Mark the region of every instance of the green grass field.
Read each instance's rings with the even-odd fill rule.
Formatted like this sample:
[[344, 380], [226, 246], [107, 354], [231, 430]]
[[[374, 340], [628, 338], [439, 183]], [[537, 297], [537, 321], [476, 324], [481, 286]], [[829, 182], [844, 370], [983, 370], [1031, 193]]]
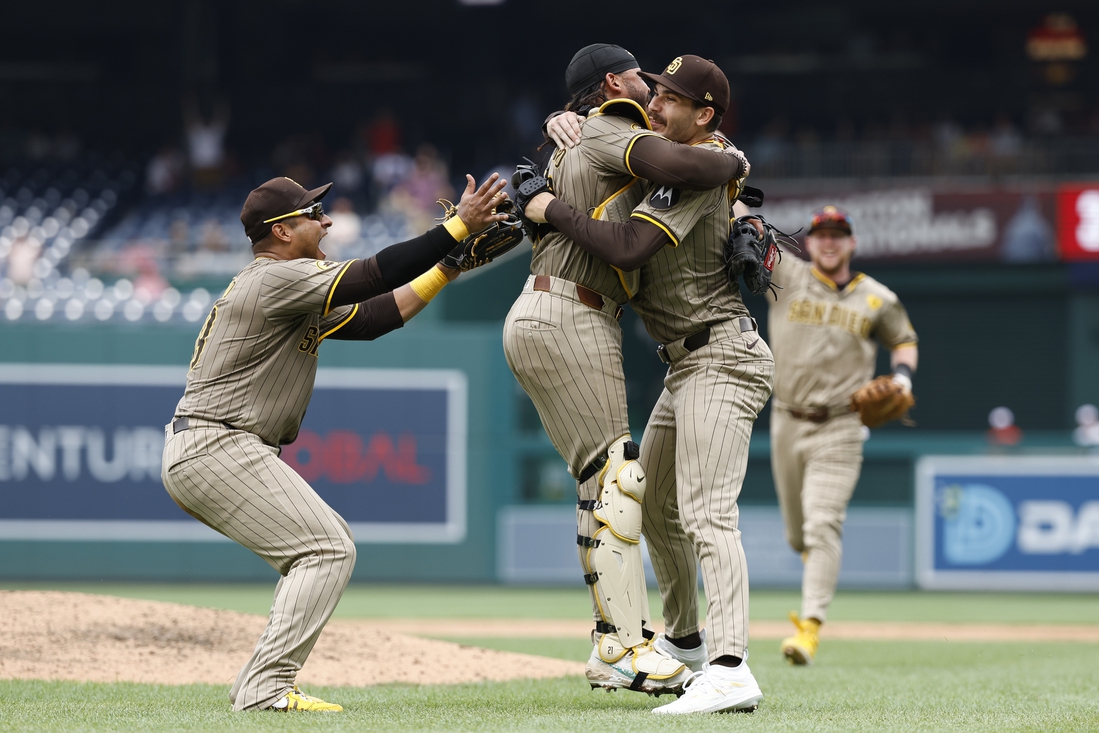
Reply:
[[[750, 663], [766, 697], [756, 714], [695, 716], [667, 719], [650, 715], [657, 700], [639, 694], [591, 692], [583, 678], [444, 686], [386, 685], [368, 688], [311, 688], [309, 692], [343, 704], [345, 713], [324, 715], [229, 712], [225, 687], [0, 681], [0, 731], [163, 731], [208, 730], [253, 731], [315, 729], [342, 731], [625, 731], [691, 730], [846, 731], [862, 730], [1099, 731], [1099, 645], [1060, 643], [986, 643], [829, 641], [826, 635], [816, 666], [791, 668], [780, 657], [773, 639], [754, 643]], [[831, 617], [844, 620], [1099, 624], [1099, 597], [1078, 595], [847, 593], [838, 596]], [[344, 618], [460, 617], [469, 618], [584, 618], [589, 604], [584, 590], [434, 587], [351, 586], [336, 614]], [[264, 614], [274, 586], [33, 585], [5, 583], [0, 588], [71, 590], [184, 603]], [[460, 638], [456, 642], [583, 661], [591, 649], [584, 639]], [[752, 619], [779, 620], [798, 604], [796, 593], [757, 591], [752, 595]]]

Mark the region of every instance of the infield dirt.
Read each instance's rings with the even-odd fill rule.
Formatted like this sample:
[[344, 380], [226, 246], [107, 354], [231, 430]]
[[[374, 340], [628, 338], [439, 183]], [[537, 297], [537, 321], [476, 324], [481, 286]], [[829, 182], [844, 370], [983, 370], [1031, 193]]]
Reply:
[[[175, 684], [204, 683], [229, 685], [252, 650], [267, 620], [263, 616], [170, 603], [67, 592], [0, 591], [0, 615], [5, 627], [0, 637], [0, 678]], [[480, 637], [585, 638], [591, 621], [468, 619], [334, 619], [326, 628], [298, 679], [303, 685], [362, 686], [386, 683], [438, 684], [583, 675], [583, 663], [486, 649], [415, 636]], [[1061, 641], [1099, 643], [1099, 625], [1059, 625], [903, 623], [835, 621], [828, 624], [827, 637], [833, 639], [975, 642]], [[789, 622], [752, 622], [753, 639], [776, 639], [790, 634]]]

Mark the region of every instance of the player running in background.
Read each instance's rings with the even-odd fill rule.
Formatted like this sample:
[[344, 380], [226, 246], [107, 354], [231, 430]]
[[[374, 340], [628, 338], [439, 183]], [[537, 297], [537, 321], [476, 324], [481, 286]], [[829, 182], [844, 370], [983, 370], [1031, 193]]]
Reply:
[[781, 642], [781, 652], [792, 664], [807, 665], [813, 661], [819, 644], [818, 634], [835, 591], [842, 558], [842, 524], [862, 466], [864, 429], [857, 414], [851, 411], [851, 395], [873, 376], [878, 342], [890, 350], [894, 380], [911, 393], [911, 379], [917, 365], [917, 336], [897, 295], [874, 279], [849, 269], [856, 246], [850, 215], [833, 205], [813, 213], [805, 240], [810, 262], [787, 255], [774, 268], [773, 283], [779, 287], [776, 300], [769, 299], [769, 341], [777, 363], [771, 421], [771, 455], [773, 475], [789, 545], [804, 558], [801, 616], [790, 612], [797, 633]]
[[348, 524], [296, 473], [279, 458], [280, 446], [294, 441], [312, 395], [320, 345], [326, 339], [371, 340], [402, 326], [428, 303], [459, 271], [435, 265], [468, 235], [506, 217], [492, 213], [503, 195], [495, 175], [478, 189], [470, 176], [455, 216], [418, 238], [390, 246], [367, 260], [328, 262], [320, 244], [332, 223], [320, 204], [332, 183], [309, 191], [288, 178], [274, 178], [249, 193], [240, 216], [255, 256], [214, 304], [196, 342], [183, 396], [166, 431], [162, 476], [167, 492], [186, 513], [253, 551], [280, 573], [268, 622], [250, 659], [243, 665], [229, 694], [234, 709], [338, 711], [343, 708], [300, 692], [294, 680], [339, 601], [355, 567], [356, 549]]

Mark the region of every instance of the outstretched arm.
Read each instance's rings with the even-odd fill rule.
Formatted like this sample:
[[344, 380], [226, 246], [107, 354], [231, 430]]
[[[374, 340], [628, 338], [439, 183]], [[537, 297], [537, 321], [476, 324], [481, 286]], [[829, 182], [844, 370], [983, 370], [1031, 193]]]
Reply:
[[331, 302], [333, 307], [361, 302], [401, 287], [433, 266], [471, 233], [479, 232], [494, 222], [506, 219], [506, 214], [494, 214], [494, 208], [507, 196], [502, 191], [507, 181], [498, 180], [499, 175], [495, 173], [478, 188], [472, 176], [467, 175], [467, 186], [457, 208], [457, 215], [419, 237], [387, 247], [371, 258], [356, 260], [349, 265], [334, 287]]

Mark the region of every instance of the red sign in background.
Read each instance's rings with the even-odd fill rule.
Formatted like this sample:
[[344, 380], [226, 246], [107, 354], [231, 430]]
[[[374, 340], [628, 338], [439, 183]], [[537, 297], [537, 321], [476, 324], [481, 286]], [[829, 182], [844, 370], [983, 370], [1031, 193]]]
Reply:
[[1099, 182], [1088, 185], [1072, 184], [1061, 187], [1058, 192], [1058, 237], [1061, 259], [1068, 261], [1099, 261]]

